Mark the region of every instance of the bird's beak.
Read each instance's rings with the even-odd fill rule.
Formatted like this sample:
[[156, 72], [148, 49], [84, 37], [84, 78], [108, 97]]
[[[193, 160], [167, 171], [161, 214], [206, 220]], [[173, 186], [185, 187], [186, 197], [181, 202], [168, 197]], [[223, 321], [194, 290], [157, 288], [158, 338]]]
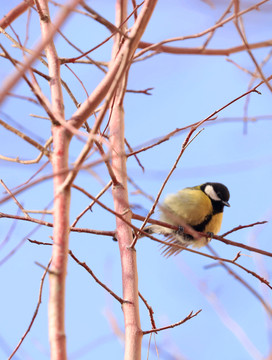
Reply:
[[222, 202], [225, 206], [230, 207], [230, 206], [229, 202], [225, 201], [222, 201]]

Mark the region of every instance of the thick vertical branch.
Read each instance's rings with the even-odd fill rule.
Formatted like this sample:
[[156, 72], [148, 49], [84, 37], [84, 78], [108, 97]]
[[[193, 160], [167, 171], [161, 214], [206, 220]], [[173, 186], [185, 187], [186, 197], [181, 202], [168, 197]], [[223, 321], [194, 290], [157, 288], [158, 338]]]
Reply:
[[[70, 199], [70, 187], [66, 187], [59, 192], [65, 179], [66, 175], [59, 175], [54, 177], [54, 216], [53, 239], [54, 240], [52, 254], [52, 260], [50, 278], [49, 316], [49, 331], [51, 351], [51, 360], [63, 360], [67, 359], [66, 348], [65, 323], [65, 287], [67, 267], [68, 250], [69, 240], [69, 221]], [[68, 159], [69, 139], [66, 130], [59, 126], [53, 126], [52, 131], [54, 142], [54, 152], [52, 158], [53, 171], [58, 173], [60, 171], [68, 168]]]
[[[130, 360], [141, 360], [141, 348], [142, 332], [140, 322], [138, 295], [138, 280], [136, 256], [136, 251], [129, 247], [132, 237], [131, 228], [120, 218], [116, 216], [116, 236], [118, 240], [121, 258], [122, 272], [123, 298], [125, 301], [123, 308], [125, 327], [125, 359]], [[112, 189], [115, 211], [120, 214], [129, 222], [131, 221], [131, 211], [129, 206], [127, 186], [127, 174], [125, 148], [124, 125], [124, 115], [123, 100], [126, 88], [127, 76], [124, 75], [118, 86], [111, 106], [110, 133], [110, 139], [114, 155], [112, 158], [112, 164], [118, 183], [114, 183]], [[127, 0], [116, 0], [116, 26], [119, 27], [124, 21], [127, 15]], [[115, 38], [112, 55], [112, 66], [122, 44], [122, 36], [118, 33]], [[121, 30], [125, 33], [126, 29], [125, 24]]]
[[[69, 235], [70, 186], [64, 187], [62, 186], [66, 176], [62, 171], [68, 168], [68, 155], [70, 139], [71, 137], [64, 127], [54, 122], [52, 126], [53, 146], [52, 165], [54, 173], [59, 174], [54, 177], [54, 209], [53, 213], [54, 217], [52, 261], [51, 265], [50, 280], [49, 313], [49, 331], [51, 351], [51, 360], [63, 360], [67, 359], [65, 328], [65, 288], [67, 267]], [[56, 117], [64, 121], [64, 110], [60, 74], [60, 65], [56, 50], [53, 41], [50, 41], [46, 47], [45, 51], [48, 61], [52, 106], [52, 110]], [[48, 0], [35, 0], [36, 6], [39, 14], [43, 39], [46, 39], [52, 28], [47, 1]]]
[[[130, 360], [141, 360], [141, 345], [142, 333], [140, 323], [138, 296], [138, 277], [137, 270], [136, 253], [135, 249], [129, 247], [132, 240], [132, 232], [130, 227], [118, 217], [116, 217], [116, 236], [118, 240], [120, 252], [122, 269], [122, 275], [123, 297], [125, 301], [123, 308], [125, 327], [125, 359]], [[117, 95], [112, 115], [110, 125], [111, 142], [114, 153], [119, 155], [113, 158], [112, 164], [118, 180], [117, 184], [113, 185], [112, 191], [113, 195], [115, 211], [123, 216], [126, 221], [131, 221], [131, 213], [128, 200], [127, 183], [126, 161], [124, 145], [124, 113], [122, 103]]]
[[[118, 79], [123, 76], [127, 69], [127, 64], [123, 59], [132, 58], [138, 46], [142, 36], [147, 26], [158, 0], [145, 0], [143, 7], [135, 23], [131, 29], [129, 36], [125, 41], [115, 58], [112, 58], [111, 65], [112, 65], [103, 79], [89, 97], [76, 111], [71, 118], [70, 123], [73, 127], [79, 128], [95, 110], [96, 108], [106, 96], [112, 84], [115, 86], [115, 82], [120, 80]], [[0, 93], [0, 102], [1, 100], [1, 91]]]

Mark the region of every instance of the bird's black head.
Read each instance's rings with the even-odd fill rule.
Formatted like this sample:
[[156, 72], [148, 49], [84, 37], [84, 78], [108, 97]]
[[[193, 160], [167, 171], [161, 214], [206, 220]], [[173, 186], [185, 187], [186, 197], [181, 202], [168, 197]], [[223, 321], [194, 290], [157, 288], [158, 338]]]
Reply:
[[228, 203], [230, 196], [228, 188], [224, 185], [220, 183], [207, 182], [207, 183], [201, 185], [200, 187], [203, 192], [211, 199], [215, 213], [218, 213], [223, 211], [224, 206], [230, 206], [230, 204]]

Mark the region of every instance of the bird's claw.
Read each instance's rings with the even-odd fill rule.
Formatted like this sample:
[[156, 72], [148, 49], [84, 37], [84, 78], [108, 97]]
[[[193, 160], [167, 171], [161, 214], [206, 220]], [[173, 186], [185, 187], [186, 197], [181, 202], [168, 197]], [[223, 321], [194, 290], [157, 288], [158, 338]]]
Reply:
[[181, 235], [184, 233], [184, 228], [182, 226], [178, 226], [178, 230], [176, 230], [176, 234]]

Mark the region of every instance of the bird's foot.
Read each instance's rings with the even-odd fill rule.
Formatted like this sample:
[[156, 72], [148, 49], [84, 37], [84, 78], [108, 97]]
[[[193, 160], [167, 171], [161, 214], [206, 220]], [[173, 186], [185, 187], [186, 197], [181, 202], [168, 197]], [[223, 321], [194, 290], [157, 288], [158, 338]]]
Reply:
[[211, 239], [214, 237], [214, 233], [212, 232], [207, 232], [208, 238]]
[[180, 235], [184, 234], [184, 228], [182, 226], [178, 226], [178, 230], [174, 231], [176, 232], [176, 234]]

